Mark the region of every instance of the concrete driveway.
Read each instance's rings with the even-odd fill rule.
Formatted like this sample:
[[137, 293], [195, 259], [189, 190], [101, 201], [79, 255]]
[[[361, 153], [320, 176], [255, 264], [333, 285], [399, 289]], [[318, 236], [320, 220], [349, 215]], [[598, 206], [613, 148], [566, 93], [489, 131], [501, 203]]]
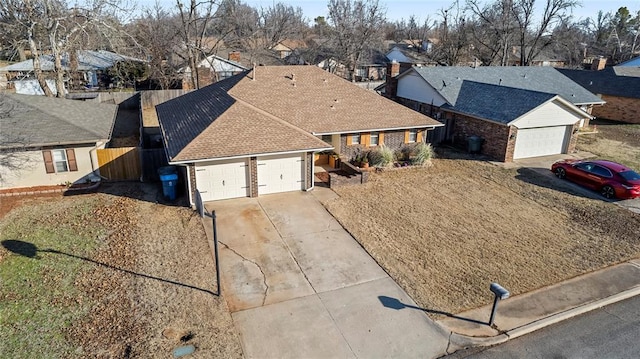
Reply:
[[[517, 160], [511, 163], [506, 163], [492, 162], [507, 168], [527, 168], [532, 170], [545, 176], [555, 178], [555, 176], [550, 170], [552, 164], [557, 161], [564, 159], [586, 159], [596, 157], [592, 153], [580, 151], [573, 154], [565, 154], [539, 157], [527, 159]], [[636, 213], [640, 213], [640, 198], [621, 200], [610, 200], [603, 197], [597, 192], [568, 181], [557, 179], [559, 186], [570, 188], [572, 192], [578, 193], [584, 197], [591, 198], [613, 203], [621, 207]]]
[[[245, 356], [249, 358], [408, 357], [432, 358], [444, 355], [448, 344], [449, 333], [433, 322], [422, 311], [408, 308], [402, 309], [384, 305], [385, 299], [392, 298], [408, 306], [416, 306], [413, 301], [377, 264], [325, 209], [315, 197], [335, 195], [329, 189], [317, 188], [318, 193], [295, 192], [207, 203], [206, 208], [209, 212], [215, 209], [217, 218], [223, 293], [240, 334]], [[205, 217], [204, 221], [210, 240], [212, 235], [210, 218]]]

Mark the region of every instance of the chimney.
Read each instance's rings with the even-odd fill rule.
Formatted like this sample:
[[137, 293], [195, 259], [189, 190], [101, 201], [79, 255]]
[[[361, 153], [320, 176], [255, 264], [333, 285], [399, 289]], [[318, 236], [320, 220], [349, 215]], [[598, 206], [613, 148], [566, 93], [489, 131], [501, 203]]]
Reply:
[[239, 63], [241, 62], [241, 53], [238, 51], [233, 51], [228, 53], [228, 60], [233, 61]]
[[396, 77], [400, 74], [400, 63], [394, 60], [392, 62], [387, 64], [387, 67], [385, 83], [385, 97], [391, 98], [395, 98], [397, 90], [397, 81]]
[[394, 77], [400, 74], [400, 64], [395, 60], [394, 59], [391, 63], [387, 64], [387, 77]]
[[594, 59], [591, 65], [591, 70], [598, 71], [603, 70], [605, 67], [608, 59], [601, 57], [600, 58]]

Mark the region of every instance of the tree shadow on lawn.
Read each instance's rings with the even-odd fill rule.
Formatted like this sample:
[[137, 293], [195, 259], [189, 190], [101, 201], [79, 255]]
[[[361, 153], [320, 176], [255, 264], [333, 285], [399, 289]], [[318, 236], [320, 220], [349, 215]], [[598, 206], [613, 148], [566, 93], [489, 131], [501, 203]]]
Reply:
[[52, 249], [38, 249], [36, 245], [28, 242], [17, 240], [3, 240], [1, 243], [4, 248], [11, 252], [28, 258], [37, 259], [42, 259], [37, 253], [48, 253], [65, 256], [85, 261], [103, 267], [115, 270], [121, 272], [137, 276], [187, 288], [207, 293], [213, 295], [217, 296], [219, 295], [209, 290], [182, 283], [137, 272], [117, 267], [109, 264], [96, 261], [92, 259]]
[[418, 307], [413, 305], [402, 303], [399, 299], [385, 296], [378, 296], [379, 300], [384, 307], [392, 309], [399, 310], [406, 308], [419, 310], [427, 313], [443, 315], [448, 317], [457, 319], [482, 325], [489, 325], [489, 323], [469, 318], [461, 317], [450, 313], [437, 310], [430, 309]]
[[556, 191], [566, 193], [578, 197], [588, 198], [608, 202], [616, 202], [616, 199], [606, 199], [597, 192], [581, 186], [565, 179], [558, 179], [549, 169], [545, 168], [524, 167], [518, 169], [515, 178], [521, 181], [541, 187], [550, 189]]

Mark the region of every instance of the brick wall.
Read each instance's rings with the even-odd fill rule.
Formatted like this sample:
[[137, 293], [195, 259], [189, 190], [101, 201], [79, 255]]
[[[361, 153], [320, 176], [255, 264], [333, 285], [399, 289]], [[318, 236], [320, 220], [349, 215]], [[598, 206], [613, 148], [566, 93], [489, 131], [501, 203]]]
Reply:
[[515, 146], [515, 138], [517, 135], [517, 129], [511, 126], [507, 126], [462, 115], [454, 114], [453, 127], [454, 136], [453, 139], [455, 144], [462, 146], [466, 148], [468, 137], [473, 136], [478, 136], [484, 139], [480, 152], [500, 161], [513, 161], [513, 153]]
[[601, 106], [594, 106], [592, 113], [596, 117], [612, 120], [640, 124], [640, 99], [613, 96], [605, 95], [601, 95], [602, 99], [607, 103]]
[[[379, 146], [373, 146], [369, 147], [362, 145], [347, 145], [347, 138], [350, 134], [342, 134], [340, 137], [340, 155], [348, 160], [356, 157], [358, 153], [366, 152], [376, 148]], [[384, 131], [384, 145], [395, 151], [400, 150], [404, 144], [405, 133], [404, 129], [399, 131]], [[423, 142], [426, 137], [426, 131], [423, 131]]]
[[314, 179], [314, 156], [313, 152], [308, 152], [306, 153], [305, 154], [305, 170], [306, 174], [305, 179], [305, 185], [304, 189], [306, 190], [310, 189], [313, 185]]
[[257, 157], [250, 157], [249, 163], [250, 175], [249, 181], [250, 183], [250, 197], [257, 197], [258, 195], [258, 186], [257, 163]]
[[196, 201], [196, 176], [195, 165], [193, 164], [189, 164], [188, 167], [188, 171], [190, 187], [191, 197], [193, 200], [195, 204]]
[[329, 187], [332, 188], [348, 185], [362, 184], [367, 182], [369, 178], [369, 171], [363, 171], [347, 162], [341, 162], [340, 167], [342, 173], [330, 172], [329, 175]]

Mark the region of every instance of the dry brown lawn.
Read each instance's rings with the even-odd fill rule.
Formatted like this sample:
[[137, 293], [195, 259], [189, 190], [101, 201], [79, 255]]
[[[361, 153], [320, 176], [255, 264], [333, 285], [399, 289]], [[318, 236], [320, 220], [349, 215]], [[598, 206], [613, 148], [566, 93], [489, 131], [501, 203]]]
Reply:
[[[36, 245], [39, 251], [37, 258], [25, 258], [0, 246], [0, 270], [5, 270], [17, 281], [15, 286], [11, 286], [12, 281], [0, 282], [0, 313], [4, 305], [15, 318], [7, 322], [0, 320], [0, 329], [7, 329], [3, 351], [10, 357], [35, 357], [168, 358], [176, 347], [191, 344], [197, 348], [192, 358], [232, 358], [243, 357], [240, 342], [224, 299], [215, 295], [215, 266], [200, 219], [191, 209], [158, 204], [156, 185], [126, 184], [103, 185], [100, 193], [67, 197], [57, 196], [42, 198], [36, 196], [3, 208], [8, 211], [0, 221], [0, 240], [19, 240]], [[47, 316], [22, 316], [9, 310], [17, 306], [24, 306], [37, 313], [45, 311], [56, 313], [62, 320], [52, 324]], [[19, 285], [21, 275], [36, 284], [28, 287]], [[39, 292], [48, 294], [38, 298]], [[38, 331], [31, 327], [46, 328]]]
[[487, 304], [493, 299], [488, 288], [491, 282], [499, 282], [515, 295], [548, 285], [640, 255], [640, 216], [601, 200], [585, 198], [574, 192], [563, 182], [526, 169], [508, 170], [488, 163], [470, 160], [436, 159], [432, 167], [393, 170], [371, 175], [370, 182], [363, 185], [335, 189], [340, 197], [324, 204], [329, 210], [395, 280], [424, 308], [455, 313]]
[[593, 153], [600, 158], [612, 160], [626, 165], [637, 171], [640, 171], [640, 125], [636, 124], [622, 124], [611, 121], [598, 120], [591, 123], [597, 126], [598, 133], [594, 134], [581, 134], [578, 141], [578, 149]]

